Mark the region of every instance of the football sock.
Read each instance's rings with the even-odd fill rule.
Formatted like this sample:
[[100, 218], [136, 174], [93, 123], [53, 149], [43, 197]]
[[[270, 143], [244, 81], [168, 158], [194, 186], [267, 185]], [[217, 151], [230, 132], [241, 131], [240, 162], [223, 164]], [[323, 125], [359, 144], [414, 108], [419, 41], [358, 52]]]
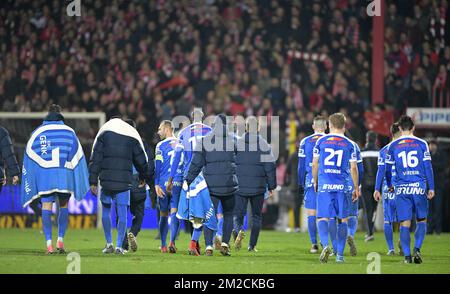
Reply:
[[178, 234], [178, 232], [180, 225], [179, 220], [176, 216], [176, 213], [171, 213], [170, 217], [171, 219], [171, 225], [170, 223], [171, 230], [171, 234], [170, 241], [173, 243], [175, 243], [176, 238]]
[[410, 245], [410, 232], [408, 227], [400, 226], [400, 240], [404, 254], [404, 256], [411, 256]]
[[64, 208], [60, 208], [59, 212], [58, 223], [58, 237], [62, 238], [66, 235], [65, 234], [68, 224], [68, 216], [69, 218], [68, 208], [66, 207]]
[[329, 224], [328, 222], [329, 227], [329, 231], [331, 242], [333, 247], [333, 251], [336, 252], [338, 248], [337, 239], [337, 230], [336, 219], [332, 218], [333, 219], [329, 219]]
[[415, 237], [415, 243], [414, 248], [420, 250], [426, 234], [427, 228], [427, 223], [425, 222], [417, 222], [416, 226]]
[[325, 247], [328, 246], [329, 242], [328, 243], [329, 237], [329, 225], [327, 220], [319, 220], [318, 223], [318, 230], [321, 244]]
[[117, 247], [122, 248], [122, 244], [126, 233], [127, 225], [127, 215], [128, 205], [118, 204], [117, 207], [118, 220], [117, 227], [118, 234], [117, 237]]
[[110, 216], [111, 212], [111, 205], [102, 204], [102, 223], [105, 237], [106, 241], [108, 244], [112, 244], [112, 235], [111, 220]]
[[344, 251], [347, 237], [348, 233], [348, 225], [346, 222], [342, 222], [337, 225], [337, 251], [338, 255], [343, 256]]
[[316, 216], [308, 216], [308, 230], [311, 242], [311, 244], [316, 245], [317, 245], [317, 229], [316, 220]]
[[394, 250], [393, 235], [393, 231], [392, 224], [390, 223], [385, 223], [384, 226], [384, 231], [386, 242], [388, 246], [389, 250]]
[[51, 219], [52, 215], [52, 211], [43, 209], [42, 212], [42, 220], [44, 235], [48, 245], [48, 241], [50, 241], [50, 245], [51, 245], [52, 235], [52, 221]]
[[166, 216], [160, 216], [159, 226], [159, 230], [161, 239], [161, 245], [162, 247], [166, 246], [166, 242], [168, 230], [168, 217]]

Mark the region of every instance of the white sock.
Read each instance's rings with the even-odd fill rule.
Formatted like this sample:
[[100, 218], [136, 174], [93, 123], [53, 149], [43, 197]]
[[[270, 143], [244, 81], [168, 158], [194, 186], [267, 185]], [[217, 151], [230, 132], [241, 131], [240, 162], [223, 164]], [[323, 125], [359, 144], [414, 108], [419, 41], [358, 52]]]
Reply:
[[47, 247], [52, 246], [52, 240], [50, 239], [51, 240], [47, 240]]
[[63, 237], [58, 237], [57, 241], [59, 242], [63, 242]]

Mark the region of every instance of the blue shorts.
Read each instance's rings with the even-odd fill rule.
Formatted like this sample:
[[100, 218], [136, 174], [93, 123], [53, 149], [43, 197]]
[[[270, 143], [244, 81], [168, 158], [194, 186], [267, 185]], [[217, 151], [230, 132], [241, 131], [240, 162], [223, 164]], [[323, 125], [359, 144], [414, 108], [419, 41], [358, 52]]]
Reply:
[[314, 187], [307, 187], [304, 192], [304, 207], [307, 209], [316, 210], [317, 208], [317, 194], [314, 190]]
[[102, 203], [102, 204], [111, 205], [113, 201], [114, 201], [116, 205], [125, 205], [129, 206], [130, 204], [130, 190], [127, 190], [122, 192], [116, 193], [104, 191], [102, 190], [100, 199]]
[[337, 217], [339, 219], [347, 218], [349, 215], [350, 206], [349, 199], [346, 193], [344, 191], [340, 192], [319, 192], [317, 196], [317, 218], [333, 218]]
[[358, 216], [359, 204], [359, 200], [358, 200], [354, 202], [352, 200], [352, 192], [348, 192], [346, 193], [348, 198], [349, 204], [349, 216], [353, 217], [357, 217]]
[[65, 200], [69, 200], [71, 194], [67, 193], [54, 192], [54, 193], [46, 195], [42, 195], [41, 198], [41, 202], [44, 203], [52, 203], [56, 201], [56, 197], [57, 198]]
[[383, 195], [383, 207], [384, 221], [386, 222], [393, 223], [398, 221], [397, 218], [397, 214], [395, 200], [395, 195], [394, 193], [384, 192]]
[[[182, 187], [182, 183], [180, 182], [173, 182], [172, 194], [170, 195], [166, 194], [163, 198], [157, 197], [158, 204], [159, 210], [163, 212], [167, 212], [170, 210], [174, 208], [178, 208], [179, 198], [180, 200], [180, 195]], [[166, 187], [162, 186], [163, 191], [166, 192]]]
[[424, 186], [419, 187], [420, 193], [414, 194], [410, 193], [406, 194], [404, 188], [412, 188], [409, 186], [399, 186], [395, 188], [395, 203], [397, 214], [397, 218], [399, 222], [401, 222], [413, 219], [414, 211], [417, 219], [423, 219], [427, 218], [428, 210], [428, 201], [425, 190]]

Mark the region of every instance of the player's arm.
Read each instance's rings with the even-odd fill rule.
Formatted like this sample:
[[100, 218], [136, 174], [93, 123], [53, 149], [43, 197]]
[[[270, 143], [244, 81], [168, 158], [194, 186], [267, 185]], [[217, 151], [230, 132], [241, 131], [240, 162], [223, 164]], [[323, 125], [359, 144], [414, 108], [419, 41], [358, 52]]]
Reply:
[[[19, 179], [20, 170], [15, 154], [14, 156], [14, 151], [12, 141], [7, 130], [6, 129], [2, 129], [4, 133], [2, 141], [0, 143], [0, 159], [2, 159], [6, 162], [7, 172], [8, 175], [13, 177], [13, 184], [15, 185], [18, 183]], [[6, 180], [6, 175], [5, 177], [5, 182]]]
[[171, 193], [173, 186], [173, 178], [174, 178], [176, 174], [180, 163], [183, 150], [183, 147], [179, 142], [176, 146], [172, 164], [170, 170], [170, 174], [168, 180], [167, 188], [167, 192]]
[[388, 187], [390, 192], [391, 192], [394, 190], [392, 186], [392, 170], [394, 163], [393, 159], [393, 155], [391, 153], [391, 148], [388, 148], [385, 159], [385, 175], [387, 187]]
[[264, 168], [266, 176], [267, 181], [266, 183], [270, 194], [272, 197], [272, 191], [276, 188], [277, 184], [276, 177], [276, 166], [274, 157], [271, 150], [270, 145], [268, 154], [270, 154], [270, 160], [266, 160], [264, 163]]
[[314, 190], [317, 192], [318, 190], [318, 169], [319, 165], [320, 149], [319, 151], [320, 145], [319, 147], [320, 138], [316, 143], [316, 144], [313, 150], [312, 172]]
[[303, 187], [305, 184], [305, 158], [306, 160], [305, 151], [305, 145], [303, 140], [300, 144], [298, 155], [298, 185]]
[[425, 174], [427, 179], [428, 189], [429, 189], [427, 197], [431, 200], [434, 196], [435, 195], [434, 188], [435, 190], [434, 181], [434, 176], [432, 164], [431, 157], [428, 147], [428, 145], [426, 145], [423, 159], [424, 161]]
[[161, 150], [159, 145], [156, 146], [155, 155], [155, 181], [154, 179], [155, 185], [155, 191], [158, 197], [163, 198], [165, 194], [161, 187], [159, 186], [161, 171], [163, 162], [163, 158]]
[[381, 192], [383, 179], [384, 179], [385, 172], [385, 168], [384, 159], [381, 165], [381, 153], [378, 162], [379, 162], [376, 176], [376, 180], [374, 190], [374, 199], [377, 201], [379, 201], [381, 197]]
[[360, 194], [360, 190], [359, 186], [360, 182], [359, 180], [358, 163], [358, 159], [362, 159], [358, 157], [358, 150], [356, 145], [353, 145], [351, 149], [350, 164], [350, 172], [354, 188], [354, 190], [352, 194], [352, 199], [354, 202], [359, 198]]
[[104, 148], [103, 139], [103, 135], [100, 135], [97, 139], [90, 158], [88, 170], [89, 172], [89, 182], [91, 189], [92, 194], [97, 195], [97, 191], [98, 179], [101, 168], [101, 164], [103, 159]]
[[359, 178], [358, 165], [356, 161], [350, 161], [350, 165], [352, 181], [353, 181], [354, 189], [352, 197], [352, 200], [355, 201], [359, 198], [360, 194], [359, 183]]
[[319, 158], [318, 156], [313, 158], [312, 167], [312, 173], [313, 179], [314, 189], [317, 193], [318, 189], [318, 170], [319, 162]]
[[205, 160], [206, 155], [204, 150], [202, 146], [204, 144], [200, 144], [201, 149], [194, 151], [191, 163], [190, 163], [188, 171], [185, 177], [185, 181], [186, 181], [188, 186], [191, 184], [201, 171], [206, 162], [206, 158]]

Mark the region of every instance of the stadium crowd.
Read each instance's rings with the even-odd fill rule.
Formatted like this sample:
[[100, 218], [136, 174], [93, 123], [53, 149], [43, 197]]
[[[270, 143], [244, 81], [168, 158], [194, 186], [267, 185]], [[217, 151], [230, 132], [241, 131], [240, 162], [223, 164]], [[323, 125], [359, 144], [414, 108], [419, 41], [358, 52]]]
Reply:
[[[226, 112], [230, 114], [279, 115], [281, 119], [282, 138], [289, 148], [280, 151], [284, 158], [295, 152], [295, 143], [311, 130], [312, 119], [317, 112], [326, 115], [340, 110], [348, 115], [348, 127], [351, 137], [361, 145], [364, 141], [365, 126], [363, 112], [370, 107], [371, 44], [370, 40], [371, 20], [366, 13], [366, 3], [354, 0], [306, 1], [271, 1], [267, 0], [221, 1], [216, 0], [198, 1], [112, 1], [82, 0], [82, 17], [68, 17], [64, 2], [56, 1], [2, 0], [0, 11], [0, 103], [3, 111], [44, 111], [53, 103], [59, 104], [67, 111], [105, 111], [108, 117], [120, 115], [135, 119], [143, 136], [152, 141], [159, 121], [172, 118], [176, 114], [187, 115], [194, 105], [203, 106], [207, 114]], [[450, 62], [450, 48], [445, 40], [448, 1], [388, 1], [386, 10], [385, 81], [387, 104], [381, 107], [402, 111], [408, 106], [447, 106]], [[325, 56], [320, 59], [295, 58], [294, 51]]]

